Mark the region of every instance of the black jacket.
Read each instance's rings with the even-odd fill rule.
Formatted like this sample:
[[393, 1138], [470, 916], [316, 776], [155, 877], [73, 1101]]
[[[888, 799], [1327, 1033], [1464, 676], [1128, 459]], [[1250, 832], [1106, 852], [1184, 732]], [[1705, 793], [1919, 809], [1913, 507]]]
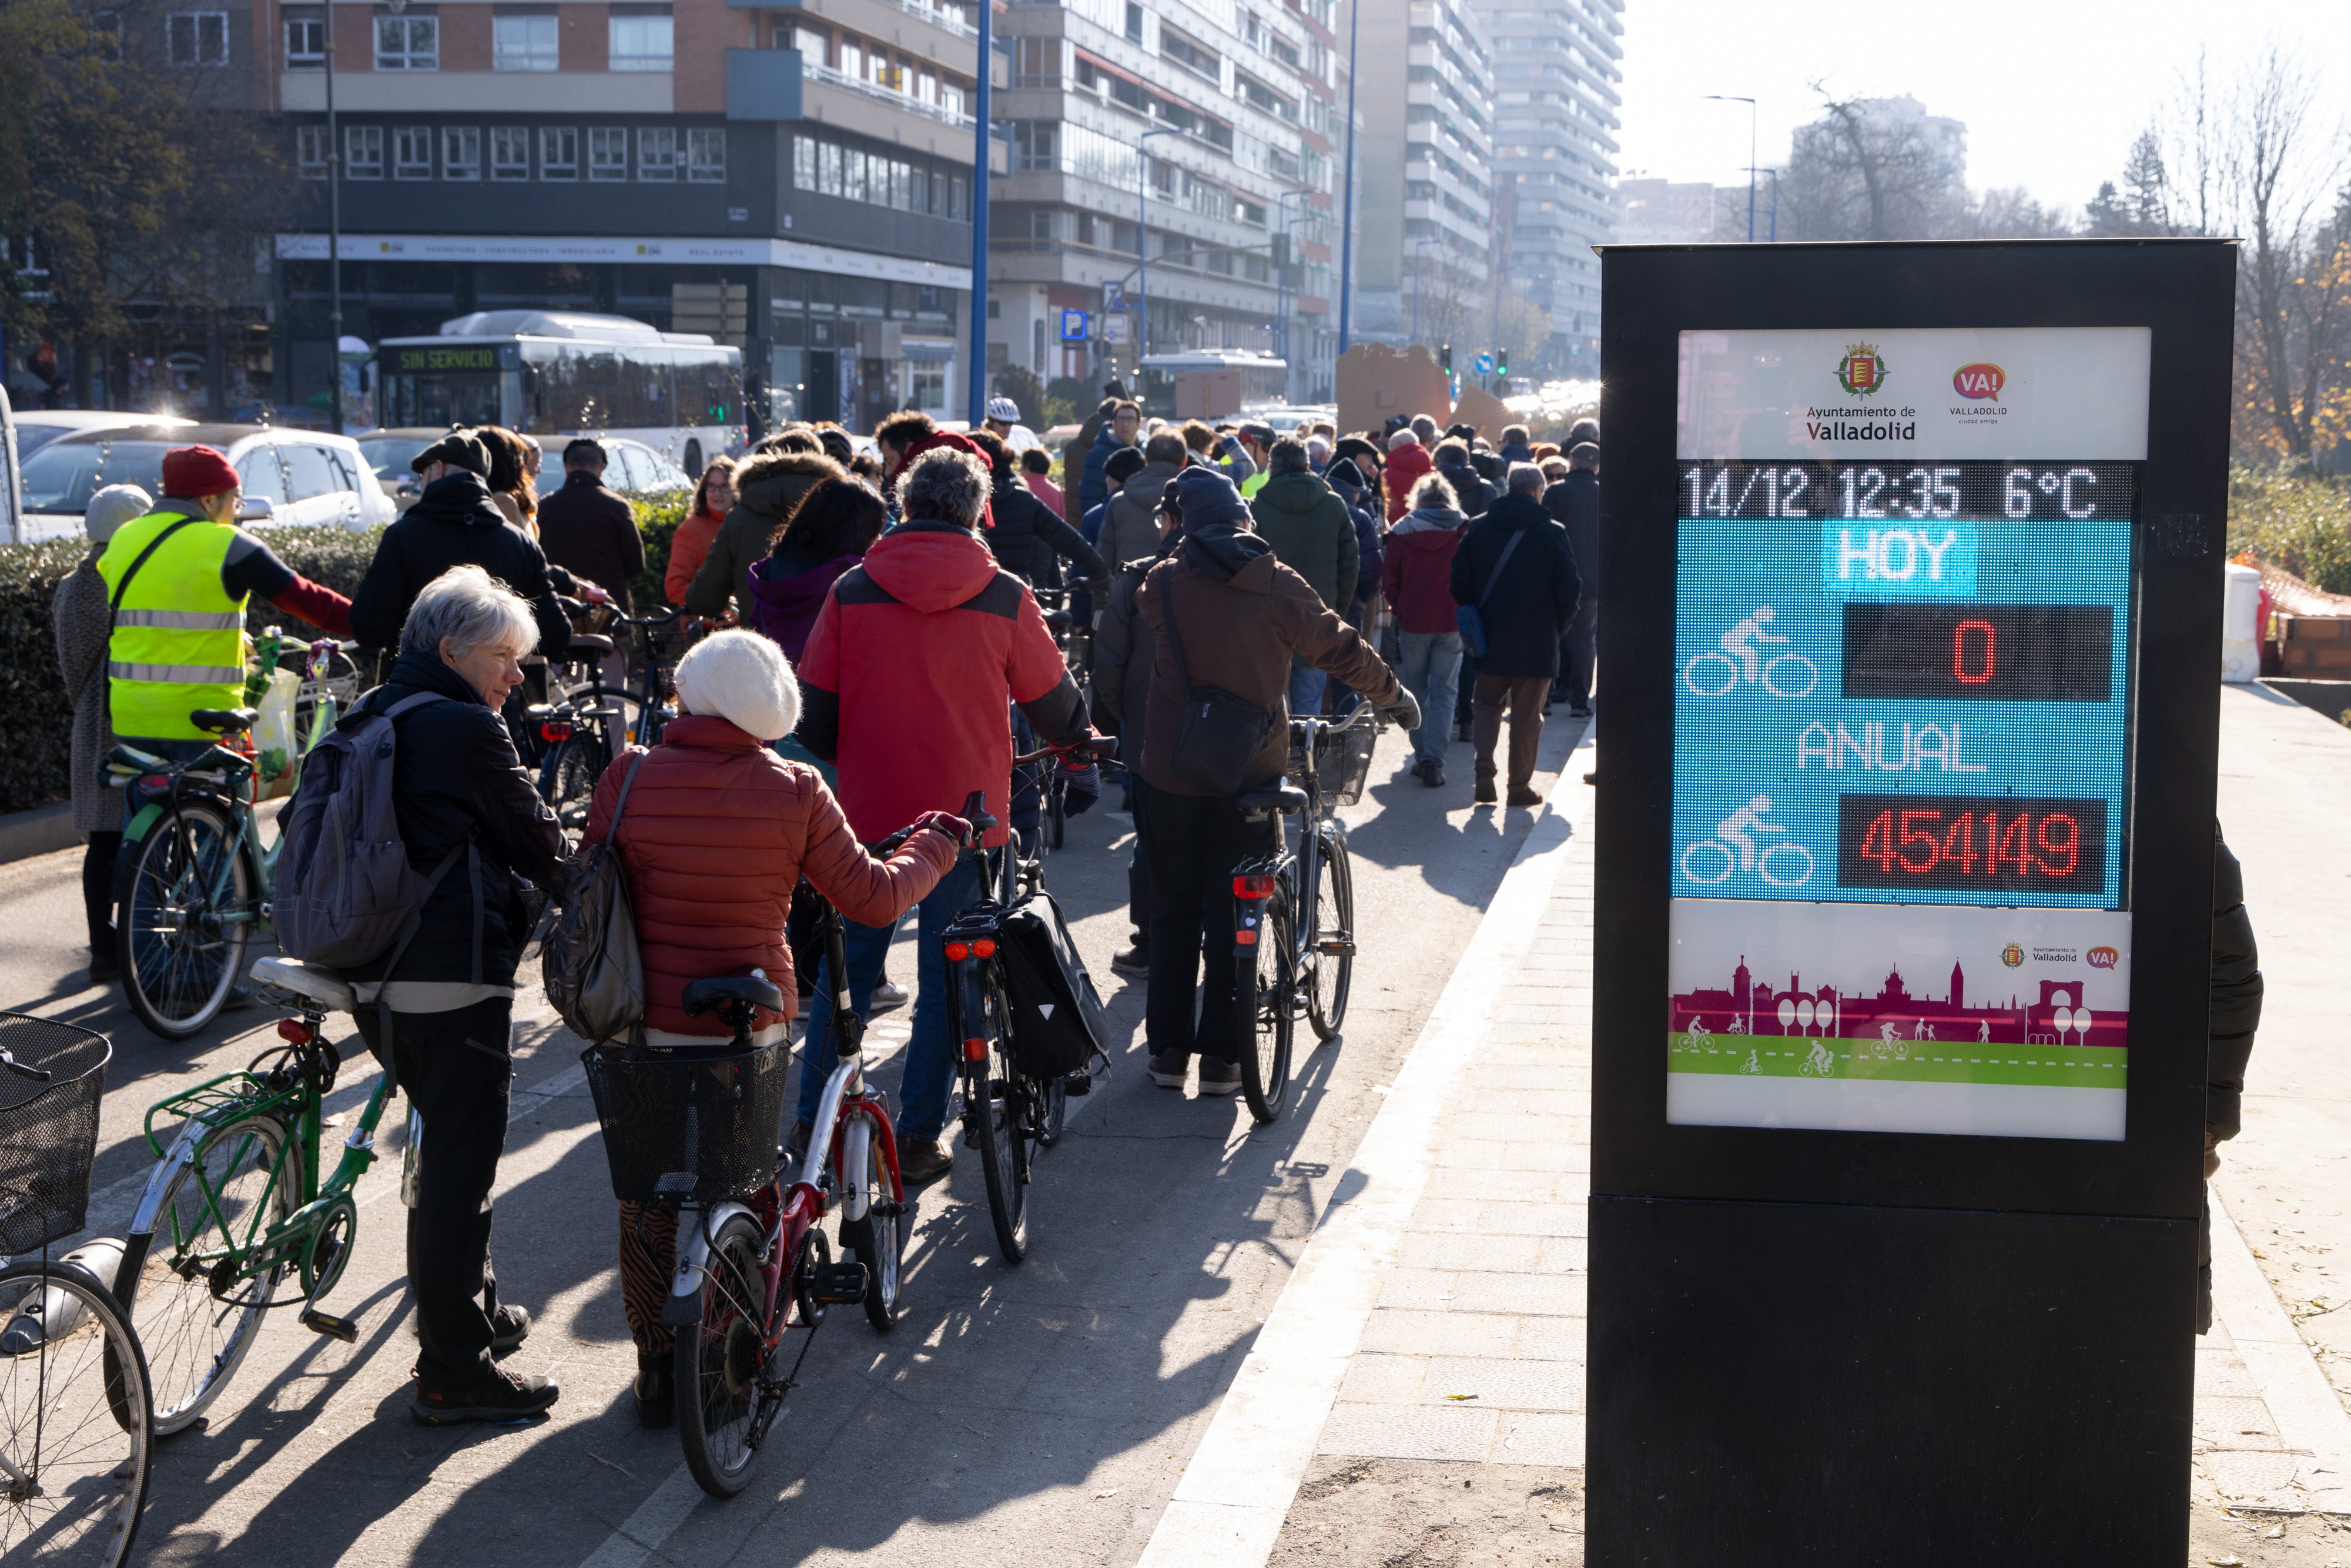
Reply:
[[1563, 528], [1569, 538], [1583, 599], [1596, 602], [1600, 595], [1601, 562], [1601, 491], [1598, 475], [1588, 470], [1571, 469], [1567, 476], [1547, 487], [1542, 498], [1545, 511]]
[[569, 646], [569, 625], [549, 586], [548, 563], [538, 543], [507, 523], [492, 504], [481, 478], [461, 470], [428, 484], [413, 507], [387, 528], [369, 570], [352, 599], [352, 635], [366, 647], [395, 649], [405, 616], [424, 587], [455, 565], [478, 565], [531, 603], [541, 632], [538, 653], [553, 657]]
[[[1557, 678], [1560, 638], [1576, 611], [1580, 596], [1577, 572], [1566, 535], [1532, 496], [1510, 494], [1495, 502], [1485, 517], [1472, 523], [1455, 555], [1448, 586], [1458, 604], [1478, 604], [1490, 579], [1495, 586], [1479, 609], [1489, 650], [1477, 666], [1479, 675]], [[1495, 570], [1510, 538], [1524, 534], [1498, 579]]]
[[2242, 895], [2242, 873], [2238, 861], [2222, 840], [2216, 822], [2209, 1008], [2207, 1137], [2215, 1143], [2235, 1137], [2241, 1127], [2241, 1103], [2248, 1063], [2262, 1010], [2264, 984], [2259, 967], [2257, 946]]
[[632, 611], [631, 580], [644, 570], [644, 546], [630, 502], [604, 486], [594, 472], [576, 470], [567, 473], [563, 484], [541, 502], [538, 517], [540, 538], [549, 560], [606, 589], [624, 613]]
[[1100, 583], [1109, 579], [1112, 570], [1096, 549], [1024, 486], [1017, 481], [994, 492], [990, 507], [995, 526], [982, 536], [1000, 564], [1033, 585], [1053, 586], [1060, 581], [1058, 559], [1067, 558], [1075, 565], [1077, 579]]
[[1499, 494], [1495, 486], [1481, 476], [1474, 467], [1463, 465], [1440, 466], [1436, 471], [1455, 489], [1458, 501], [1458, 509], [1467, 517], [1474, 519], [1483, 516], [1495, 503]]
[[[393, 720], [396, 746], [393, 782], [395, 817], [413, 867], [429, 874], [453, 847], [472, 841], [478, 867], [462, 854], [426, 899], [421, 927], [391, 978], [512, 984], [528, 930], [517, 876], [552, 889], [564, 846], [558, 822], [522, 768], [505, 724], [455, 670], [433, 655], [413, 653], [398, 658], [383, 685], [361, 699], [372, 712], [427, 690], [451, 700], [425, 705]], [[478, 878], [482, 962], [477, 975], [473, 959]], [[350, 972], [356, 980], [381, 979], [381, 960]]]

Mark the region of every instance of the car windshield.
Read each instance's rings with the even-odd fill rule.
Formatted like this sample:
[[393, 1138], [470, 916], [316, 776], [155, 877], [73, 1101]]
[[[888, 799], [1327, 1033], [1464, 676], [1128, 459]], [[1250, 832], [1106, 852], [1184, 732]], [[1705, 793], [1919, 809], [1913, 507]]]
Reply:
[[127, 483], [139, 486], [152, 497], [161, 497], [160, 465], [171, 443], [152, 440], [51, 442], [21, 464], [24, 506], [28, 512], [82, 514], [96, 491], [110, 485]]
[[362, 457], [377, 478], [396, 481], [413, 477], [413, 459], [433, 443], [412, 437], [371, 437], [357, 442]]

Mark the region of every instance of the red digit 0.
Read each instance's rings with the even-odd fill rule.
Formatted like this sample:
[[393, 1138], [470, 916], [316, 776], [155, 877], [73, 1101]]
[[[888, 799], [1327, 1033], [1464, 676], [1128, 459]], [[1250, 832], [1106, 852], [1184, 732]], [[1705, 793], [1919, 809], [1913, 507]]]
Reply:
[[[1990, 622], [1977, 618], [1959, 622], [1955, 629], [1952, 648], [1952, 674], [1961, 684], [1982, 685], [1991, 680], [1996, 665], [1996, 632]], [[1983, 640], [1981, 669], [1979, 673], [1970, 674], [1967, 668], [1965, 640], [1970, 631], [1980, 632]]]

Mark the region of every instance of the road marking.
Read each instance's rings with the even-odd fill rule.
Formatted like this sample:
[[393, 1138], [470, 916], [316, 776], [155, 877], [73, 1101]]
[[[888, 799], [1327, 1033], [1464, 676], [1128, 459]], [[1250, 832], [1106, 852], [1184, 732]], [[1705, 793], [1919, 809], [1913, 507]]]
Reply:
[[1137, 1568], [1257, 1568], [1269, 1558], [1435, 1166], [1455, 1083], [1484, 1042], [1491, 1013], [1510, 994], [1514, 970], [1531, 945], [1577, 833], [1587, 832], [1593, 792], [1567, 779], [1592, 768], [1591, 748], [1572, 752], [1552, 796], [1529, 832], [1335, 1191], [1353, 1194], [1326, 1208], [1277, 1302], [1208, 1425], [1148, 1543]]
[[682, 1461], [668, 1478], [583, 1563], [581, 1568], [638, 1568], [680, 1526], [705, 1495]]
[[2208, 1184], [2215, 1317], [2225, 1326], [2276, 1425], [2278, 1437], [2296, 1460], [2296, 1490], [2306, 1490], [2308, 1511], [2351, 1512], [2351, 1421], [2328, 1378], [2261, 1270], [2224, 1205], [2219, 1189]]

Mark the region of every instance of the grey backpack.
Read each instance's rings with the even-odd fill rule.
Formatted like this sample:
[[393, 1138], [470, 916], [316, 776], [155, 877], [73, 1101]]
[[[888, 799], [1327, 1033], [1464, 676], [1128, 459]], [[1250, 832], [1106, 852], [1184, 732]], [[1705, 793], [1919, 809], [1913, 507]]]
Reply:
[[393, 946], [465, 844], [459, 844], [431, 873], [414, 871], [399, 831], [393, 803], [394, 719], [422, 706], [450, 699], [423, 692], [378, 711], [360, 706], [345, 716], [303, 759], [299, 782], [284, 815], [271, 916], [279, 946], [288, 957], [338, 970], [368, 964]]
[[548, 999], [568, 1028], [595, 1046], [630, 1030], [642, 1021], [647, 994], [623, 860], [616, 840], [630, 789], [647, 754], [640, 751], [629, 765], [604, 841], [587, 846], [565, 863], [557, 901], [561, 909], [542, 943], [542, 977]]

